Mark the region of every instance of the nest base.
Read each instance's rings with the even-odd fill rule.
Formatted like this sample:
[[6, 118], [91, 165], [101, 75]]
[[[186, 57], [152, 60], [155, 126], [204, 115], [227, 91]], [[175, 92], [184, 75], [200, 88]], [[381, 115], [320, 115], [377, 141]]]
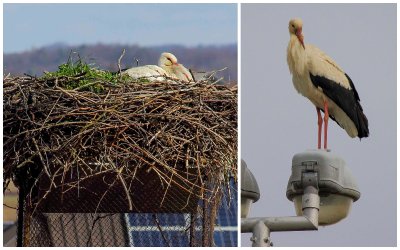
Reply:
[[[143, 212], [148, 213], [191, 213], [196, 211], [197, 205], [200, 197], [202, 196], [201, 181], [196, 169], [186, 169], [187, 176], [182, 176], [164, 171], [163, 176], [166, 176], [167, 180], [162, 180], [159, 174], [152, 170], [148, 171], [143, 168], [138, 168], [134, 176], [125, 176], [122, 182], [116, 172], [110, 172], [100, 173], [89, 178], [85, 178], [79, 179], [76, 171], [72, 170], [66, 171], [64, 180], [60, 177], [52, 181], [46, 176], [42, 176], [39, 182], [38, 197], [42, 197], [37, 204], [36, 211], [44, 213], [139, 213]], [[50, 187], [54, 185], [57, 187]]]

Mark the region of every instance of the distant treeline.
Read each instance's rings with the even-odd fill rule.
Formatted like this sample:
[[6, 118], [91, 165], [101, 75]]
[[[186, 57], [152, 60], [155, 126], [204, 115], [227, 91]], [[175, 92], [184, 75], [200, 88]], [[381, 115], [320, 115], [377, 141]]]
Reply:
[[110, 45], [100, 44], [92, 45], [70, 46], [58, 44], [19, 53], [4, 54], [3, 60], [4, 62], [4, 74], [21, 75], [25, 73], [38, 76], [42, 75], [44, 71], [55, 71], [59, 65], [67, 62], [72, 51], [75, 59], [78, 53], [82, 60], [88, 63], [92, 63], [100, 69], [118, 71], [118, 59], [121, 55], [122, 50], [126, 48], [126, 52], [121, 62], [121, 67], [133, 67], [137, 65], [157, 64], [159, 56], [163, 52], [170, 52], [176, 55], [179, 61], [187, 67], [199, 71], [207, 71], [221, 69], [227, 66], [227, 70], [223, 71], [222, 75], [226, 80], [237, 81], [237, 44], [214, 46], [206, 46], [188, 47], [177, 45], [171, 45], [151, 47], [143, 47], [136, 45]]

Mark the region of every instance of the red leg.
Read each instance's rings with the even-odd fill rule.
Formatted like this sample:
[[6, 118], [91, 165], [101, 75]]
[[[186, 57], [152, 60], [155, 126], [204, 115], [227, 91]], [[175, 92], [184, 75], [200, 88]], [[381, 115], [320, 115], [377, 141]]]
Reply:
[[321, 135], [322, 121], [322, 117], [319, 109], [316, 107], [318, 118], [318, 149], [321, 149]]
[[327, 149], [327, 138], [328, 122], [329, 119], [328, 104], [326, 100], [324, 102], [324, 114], [325, 112], [324, 119], [324, 149]]

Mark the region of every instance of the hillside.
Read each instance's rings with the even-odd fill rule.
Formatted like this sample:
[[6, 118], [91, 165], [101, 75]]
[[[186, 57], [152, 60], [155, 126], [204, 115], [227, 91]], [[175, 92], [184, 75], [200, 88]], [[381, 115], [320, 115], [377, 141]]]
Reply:
[[143, 47], [136, 45], [110, 45], [100, 44], [92, 45], [70, 46], [59, 44], [52, 45], [19, 53], [4, 54], [4, 74], [21, 75], [25, 73], [38, 76], [42, 75], [44, 71], [55, 71], [59, 65], [66, 62], [71, 52], [76, 52], [85, 61], [89, 63], [93, 63], [99, 68], [114, 71], [118, 70], [117, 63], [123, 49], [126, 49], [126, 53], [122, 60], [121, 64], [122, 68], [136, 66], [138, 59], [139, 65], [152, 64], [157, 64], [160, 54], [165, 51], [174, 53], [177, 57], [179, 61], [189, 68], [199, 71], [209, 71], [229, 67], [221, 74], [226, 80], [237, 81], [237, 44], [218, 46], [206, 46], [188, 47], [177, 45], [171, 45], [152, 47]]

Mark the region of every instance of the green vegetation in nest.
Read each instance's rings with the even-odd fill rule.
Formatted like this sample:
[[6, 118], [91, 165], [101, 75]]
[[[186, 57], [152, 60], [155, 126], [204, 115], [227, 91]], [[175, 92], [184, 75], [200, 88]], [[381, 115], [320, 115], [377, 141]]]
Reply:
[[132, 80], [129, 76], [122, 76], [114, 72], [104, 70], [100, 70], [92, 64], [89, 64], [83, 61], [78, 54], [78, 59], [74, 61], [72, 60], [71, 55], [67, 62], [59, 66], [57, 71], [53, 72], [45, 72], [45, 74], [40, 80], [47, 80], [51, 81], [60, 78], [67, 78], [69, 81], [62, 81], [62, 87], [69, 90], [75, 90], [90, 91], [96, 93], [102, 93], [104, 89], [104, 83], [114, 85]]

